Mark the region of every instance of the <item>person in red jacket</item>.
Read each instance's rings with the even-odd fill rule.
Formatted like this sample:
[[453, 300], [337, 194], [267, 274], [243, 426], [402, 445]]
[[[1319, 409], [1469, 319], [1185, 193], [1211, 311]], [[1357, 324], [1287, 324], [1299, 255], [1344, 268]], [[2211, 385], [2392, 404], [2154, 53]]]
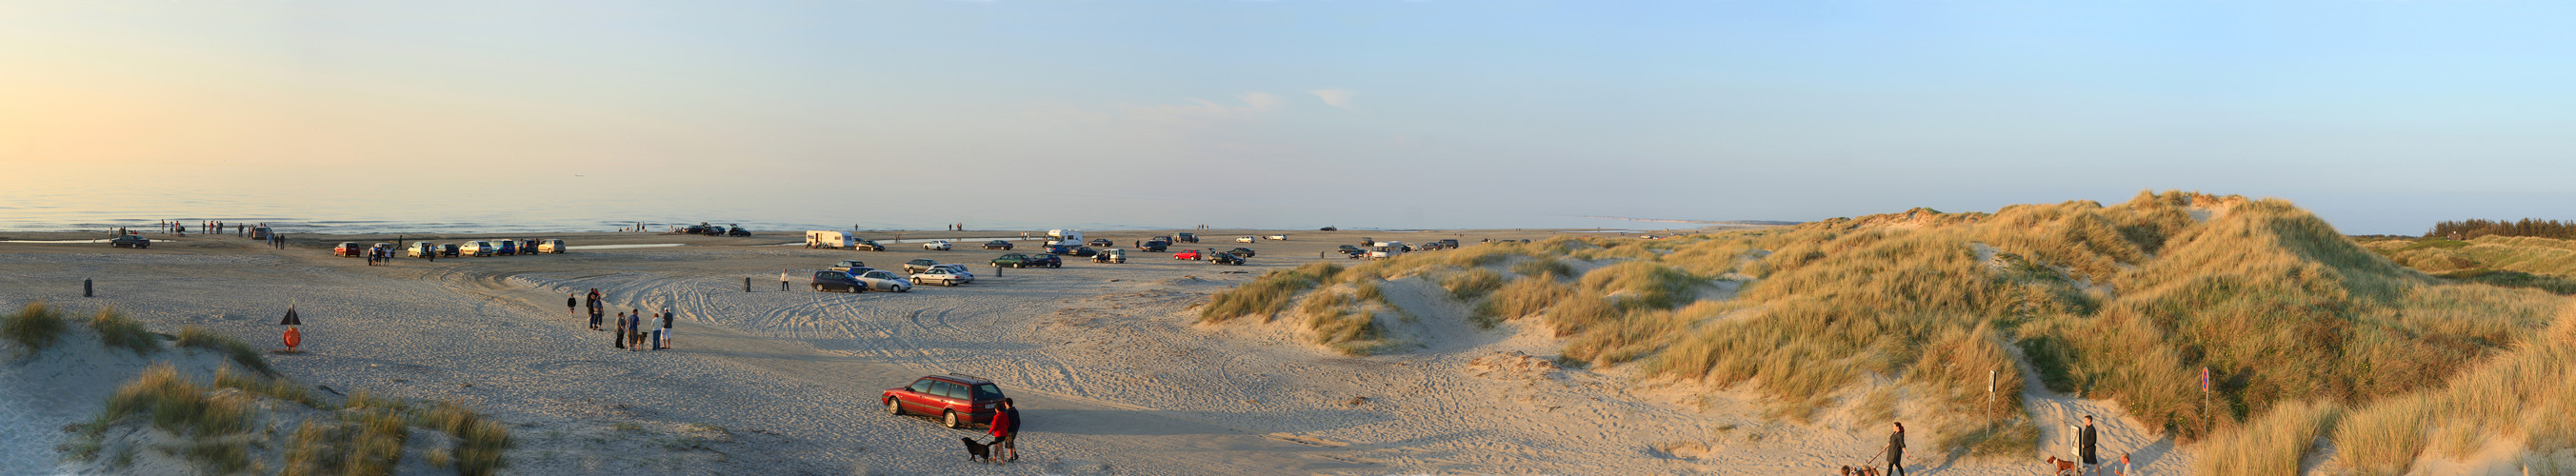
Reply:
[[990, 435], [995, 438], [991, 444], [1007, 452], [1008, 456], [1001, 460], [1007, 462], [1016, 461], [1017, 457], [1016, 444], [1016, 435], [1019, 430], [1021, 421], [1015, 405], [1010, 398], [1005, 398], [999, 403], [990, 425]]

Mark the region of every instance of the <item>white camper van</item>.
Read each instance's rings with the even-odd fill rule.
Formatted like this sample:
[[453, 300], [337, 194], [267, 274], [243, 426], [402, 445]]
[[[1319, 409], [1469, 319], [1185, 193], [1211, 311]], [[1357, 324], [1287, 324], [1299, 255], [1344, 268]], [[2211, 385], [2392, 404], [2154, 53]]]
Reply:
[[807, 231], [805, 235], [805, 244], [808, 248], [823, 249], [850, 249], [856, 244], [850, 233], [837, 231]]
[[1079, 245], [1084, 244], [1083, 231], [1074, 229], [1057, 229], [1047, 231], [1047, 235], [1049, 239], [1047, 245], [1064, 244]]
[[1399, 241], [1384, 241], [1375, 243], [1375, 246], [1368, 252], [1368, 257], [1372, 259], [1387, 259], [1400, 256], [1405, 253], [1405, 246], [1403, 242]]

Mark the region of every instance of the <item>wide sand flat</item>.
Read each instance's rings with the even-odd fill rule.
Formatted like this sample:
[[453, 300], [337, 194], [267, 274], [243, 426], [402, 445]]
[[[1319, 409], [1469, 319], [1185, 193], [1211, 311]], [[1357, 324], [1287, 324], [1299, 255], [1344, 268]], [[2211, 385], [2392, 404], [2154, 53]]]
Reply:
[[[992, 269], [976, 238], [944, 253], [895, 242], [887, 253], [804, 249], [785, 234], [727, 238], [624, 233], [508, 236], [565, 238], [575, 245], [679, 243], [686, 246], [590, 249], [555, 255], [396, 261], [380, 268], [327, 254], [330, 243], [392, 241], [393, 237], [302, 237], [286, 251], [227, 236], [163, 240], [148, 250], [109, 249], [103, 245], [0, 243], [0, 306], [42, 299], [79, 314], [114, 305], [166, 333], [191, 323], [274, 346], [279, 315], [292, 300], [305, 318], [306, 354], [271, 356], [286, 376], [331, 389], [472, 402], [515, 428], [511, 472], [521, 474], [909, 474], [951, 472], [1118, 474], [1669, 473], [1779, 474], [1817, 472], [1867, 459], [1884, 437], [1873, 422], [1822, 421], [1812, 426], [1767, 425], [1742, 397], [1635, 381], [1629, 369], [1560, 370], [1517, 355], [1553, 356], [1558, 341], [1513, 325], [1483, 330], [1461, 322], [1426, 322], [1423, 346], [1373, 357], [1344, 357], [1301, 342], [1296, 325], [1200, 326], [1191, 321], [1206, 296], [1265, 272], [1314, 261], [1325, 250], [1366, 237], [1417, 242], [1443, 238], [1541, 238], [1559, 231], [1287, 232], [1292, 240], [1237, 244], [1232, 237], [1275, 232], [1203, 231], [1201, 248], [1251, 247], [1262, 253], [1246, 266], [1220, 266], [1132, 250], [1125, 265], [1069, 260], [1063, 269]], [[987, 466], [966, 462], [956, 440], [983, 431], [942, 429], [927, 417], [885, 415], [878, 393], [924, 374], [949, 372], [993, 378], [1023, 405], [1027, 420], [1020, 464]], [[799, 276], [781, 293], [777, 274], [855, 258], [884, 269], [918, 257], [973, 265], [981, 280], [959, 287], [923, 286], [908, 293], [817, 293]], [[569, 292], [603, 290], [614, 310], [678, 313], [677, 350], [638, 353], [619, 349], [561, 306]], [[1430, 283], [1396, 278], [1385, 289], [1407, 307], [1449, 306]], [[98, 395], [37, 395], [31, 404], [77, 419], [97, 410]], [[1953, 473], [2020, 474], [2037, 467], [1962, 463], [1943, 465]], [[1017, 232], [910, 232], [905, 239], [1017, 237]], [[1160, 232], [1092, 233], [1123, 244]], [[100, 297], [79, 297], [82, 278], [97, 279]], [[69, 239], [78, 234], [15, 234], [11, 239]], [[2155, 466], [2177, 471], [2185, 461], [2158, 456]]]

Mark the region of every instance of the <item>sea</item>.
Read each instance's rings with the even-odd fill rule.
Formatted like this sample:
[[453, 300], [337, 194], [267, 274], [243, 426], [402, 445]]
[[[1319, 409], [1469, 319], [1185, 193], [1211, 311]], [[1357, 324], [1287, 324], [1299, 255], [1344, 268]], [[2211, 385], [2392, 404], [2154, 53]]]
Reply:
[[450, 233], [601, 232], [640, 227], [651, 232], [700, 223], [756, 230], [937, 230], [961, 223], [969, 230], [1030, 231], [1065, 228], [1093, 230], [1232, 229], [1307, 230], [1328, 226], [1352, 230], [1508, 228], [1637, 231], [1700, 228], [1708, 224], [1529, 211], [1504, 204], [1416, 201], [1389, 205], [1340, 203], [1284, 198], [1205, 196], [1159, 196], [1139, 191], [1114, 196], [1045, 187], [818, 187], [783, 185], [759, 180], [695, 183], [515, 170], [486, 173], [452, 171], [443, 166], [399, 170], [375, 164], [353, 165], [344, 171], [214, 164], [159, 164], [132, 167], [74, 163], [0, 163], [0, 232], [154, 229], [171, 220], [192, 226], [205, 221], [268, 226], [285, 233], [367, 234], [401, 232]]

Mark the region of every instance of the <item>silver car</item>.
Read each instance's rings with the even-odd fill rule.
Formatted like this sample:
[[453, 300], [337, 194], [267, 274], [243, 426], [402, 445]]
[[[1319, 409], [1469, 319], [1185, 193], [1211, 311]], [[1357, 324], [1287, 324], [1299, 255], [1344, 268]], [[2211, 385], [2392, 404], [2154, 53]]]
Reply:
[[913, 283], [906, 278], [885, 270], [870, 270], [853, 275], [854, 280], [867, 285], [870, 290], [881, 291], [907, 292], [913, 287]]
[[917, 284], [936, 284], [948, 286], [954, 286], [973, 282], [976, 277], [972, 274], [964, 271], [962, 266], [946, 264], [941, 264], [921, 271], [910, 276], [910, 281]]

